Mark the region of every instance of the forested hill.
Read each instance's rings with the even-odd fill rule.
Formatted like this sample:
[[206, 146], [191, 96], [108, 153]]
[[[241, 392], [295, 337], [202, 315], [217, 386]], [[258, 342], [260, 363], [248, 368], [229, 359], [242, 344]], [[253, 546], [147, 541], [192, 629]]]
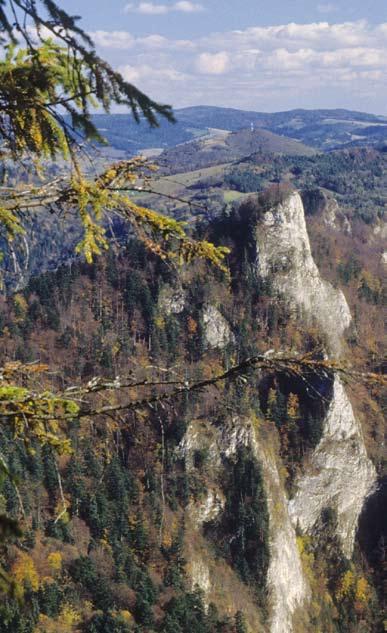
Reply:
[[[3, 481], [0, 504], [24, 526], [23, 536], [2, 551], [2, 560], [24, 592], [24, 603], [7, 596], [0, 610], [1, 633], [265, 633], [269, 631], [371, 633], [382, 631], [382, 558], [383, 520], [379, 508], [382, 493], [375, 493], [368, 506], [365, 500], [383, 471], [381, 395], [358, 384], [351, 391], [329, 373], [290, 377], [286, 372], [252, 372], [164, 404], [141, 405], [107, 419], [96, 415], [72, 422], [66, 430], [74, 450], [58, 458], [48, 446], [23, 446], [2, 428], [2, 454], [13, 478]], [[78, 262], [32, 279], [25, 288], [0, 302], [1, 364], [11, 358], [26, 363], [38, 359], [50, 367], [49, 382], [67, 387], [102, 376], [114, 383], [127, 375], [140, 381], [149, 369], [153, 379], [210, 378], [239, 359], [273, 350], [294, 354], [338, 347], [348, 360], [377, 371], [376, 358], [383, 334], [380, 305], [383, 299], [380, 264], [372, 226], [343, 222], [338, 209], [321, 196], [305, 198], [310, 245], [300, 195], [275, 189], [220, 214], [204, 231], [211, 239], [231, 247], [229, 279], [205, 263], [175, 270], [132, 239], [118, 252], [111, 250], [91, 266]], [[105, 403], [121, 402], [124, 395], [109, 391]], [[132, 400], [144, 397], [139, 385], [130, 391]], [[355, 529], [362, 509], [359, 534]], [[159, 367], [171, 370], [158, 375]]]
[[273, 133], [292, 138], [312, 147], [325, 150], [348, 145], [356, 145], [383, 144], [387, 139], [387, 117], [341, 109], [329, 110], [295, 110], [273, 113], [265, 113], [207, 106], [199, 106], [175, 110], [176, 121], [174, 125], [162, 121], [160, 127], [155, 130], [149, 128], [145, 122], [138, 127], [129, 116], [117, 114], [107, 115], [97, 115], [93, 118], [100, 130], [114, 149], [136, 154], [140, 149], [153, 148], [163, 149], [207, 135], [212, 128], [234, 131], [250, 127], [252, 123], [256, 128], [263, 128]]
[[211, 135], [167, 149], [157, 158], [157, 163], [165, 173], [175, 173], [191, 171], [220, 164], [233, 163], [252, 155], [257, 154], [274, 157], [275, 155], [297, 157], [303, 156], [308, 157], [316, 155], [317, 151], [296, 140], [276, 134], [264, 129], [256, 128], [244, 128], [244, 129], [229, 133], [222, 130], [213, 130]]
[[[297, 110], [269, 114], [203, 106], [175, 111], [147, 96], [98, 55], [88, 31], [55, 0], [0, 0], [0, 44], [3, 48], [0, 93], [0, 633], [385, 633], [386, 499], [385, 421], [384, 312], [386, 294], [387, 118], [344, 110]], [[101, 115], [117, 107], [130, 115]], [[188, 2], [177, 2], [173, 9], [187, 9]]]

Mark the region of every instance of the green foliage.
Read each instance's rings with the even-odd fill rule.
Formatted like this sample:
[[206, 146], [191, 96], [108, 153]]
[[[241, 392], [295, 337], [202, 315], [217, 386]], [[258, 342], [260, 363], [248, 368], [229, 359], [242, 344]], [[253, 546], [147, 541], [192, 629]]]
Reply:
[[79, 585], [82, 590], [86, 589], [91, 597], [96, 608], [108, 613], [114, 603], [114, 601], [109, 584], [104, 576], [98, 573], [95, 565], [89, 557], [81, 557], [73, 562], [70, 568], [70, 573], [73, 580]]
[[361, 565], [356, 568], [343, 554], [340, 541], [337, 535], [337, 512], [331, 508], [325, 508], [322, 512], [314, 533], [313, 538], [303, 537], [297, 539], [302, 541], [301, 551], [303, 560], [308, 560], [318, 578], [312, 578], [312, 587], [320, 604], [312, 618], [311, 623], [317, 629], [322, 627], [330, 631], [357, 633], [361, 631], [382, 631], [377, 615], [375, 597], [374, 593], [367, 579], [367, 574], [361, 569]]
[[3, 600], [0, 609], [0, 620], [2, 633], [33, 633], [37, 618], [36, 617], [37, 602], [31, 595], [27, 595], [26, 600], [27, 607], [21, 608], [19, 602], [8, 597]]
[[178, 589], [184, 589], [185, 579], [185, 561], [183, 553], [184, 530], [180, 529], [169, 548], [163, 548], [163, 552], [168, 564], [164, 578], [164, 584]]
[[341, 281], [347, 285], [354, 279], [358, 278], [361, 271], [361, 265], [357, 258], [353, 255], [351, 255], [348, 261], [340, 263], [337, 268], [337, 272]]
[[39, 589], [39, 593], [38, 598], [41, 612], [50, 617], [56, 618], [59, 615], [64, 598], [63, 590], [60, 588], [56, 582], [45, 583], [45, 585]]
[[[77, 25], [76, 18], [70, 16], [53, 1], [32, 3], [16, 0], [17, 11], [10, 2], [3, 2], [0, 17], [3, 45], [8, 41], [8, 53], [0, 67], [1, 80], [0, 107], [6, 115], [0, 126], [0, 133], [14, 156], [18, 156], [27, 149], [37, 156], [62, 154], [66, 155], [76, 137], [77, 129], [89, 138], [100, 136], [91, 118], [89, 108], [98, 104], [108, 111], [113, 101], [128, 106], [137, 120], [142, 113], [152, 126], [157, 125], [157, 114], [173, 120], [170, 108], [156, 103], [127, 82], [103, 60], [96, 55], [90, 37]], [[71, 117], [71, 124], [67, 124], [63, 118], [63, 111]], [[23, 42], [27, 45], [26, 49], [19, 45]], [[15, 48], [17, 37], [19, 46]]]
[[231, 188], [243, 193], [256, 192], [262, 189], [265, 182], [264, 178], [259, 174], [246, 170], [239, 170], [234, 168], [233, 170], [229, 172], [226, 176], [225, 181]]
[[226, 496], [226, 503], [220, 524], [207, 524], [207, 531], [217, 542], [223, 553], [237, 570], [243, 580], [247, 583], [252, 583], [260, 600], [264, 602], [264, 590], [269, 562], [268, 532], [269, 528], [269, 516], [261, 469], [247, 449], [240, 449], [235, 462], [227, 465], [226, 472], [227, 482], [224, 487]]
[[166, 633], [191, 631], [193, 633], [208, 633], [208, 630], [202, 596], [198, 589], [196, 592], [183, 594], [182, 596], [172, 599], [166, 607], [167, 613], [161, 633]]
[[[36, 438], [29, 447], [13, 442], [9, 427], [2, 439], [2, 452], [9, 470], [18, 486], [17, 493], [10, 479], [3, 481], [4, 503], [13, 516], [21, 516], [19, 494], [30, 530], [21, 543], [45, 570], [44, 556], [53, 549], [63, 551], [63, 570], [48, 583], [44, 578], [23, 611], [8, 599], [6, 613], [0, 615], [0, 629], [14, 633], [32, 633], [40, 613], [56, 620], [66, 604], [81, 618], [76, 628], [85, 631], [125, 631], [169, 633], [192, 631], [199, 633], [245, 633], [246, 625], [240, 613], [225, 620], [210, 606], [206, 611], [200, 594], [188, 592], [183, 546], [191, 536], [183, 524], [188, 502], [200, 498], [211, 483], [212, 465], [205, 448], [192, 455], [195, 468], [187, 468], [176, 449], [192, 419], [202, 424], [205, 437], [228, 419], [231, 412], [258, 410], [259, 383], [254, 375], [200, 394], [187, 394], [174, 404], [123, 412], [116, 419], [93, 416], [64, 427], [75, 451], [57, 461], [68, 511], [66, 521], [57, 518], [62, 510], [54, 446], [40, 447]], [[66, 275], [63, 268], [33, 281], [19, 299], [3, 303], [0, 316], [5, 327], [1, 341], [13, 351], [20, 341], [52, 359], [53, 371], [58, 370], [68, 384], [73, 384], [85, 365], [90, 376], [105, 375], [103, 350], [112, 350], [114, 375], [128, 376], [129, 369], [172, 365], [187, 375], [209, 376], [220, 367], [232, 362], [233, 349], [226, 354], [214, 350], [206, 357], [200, 347], [200, 313], [203, 304], [224, 298], [225, 315], [244, 327], [236, 352], [243, 355], [249, 346], [256, 353], [257, 340], [264, 337], [252, 327], [266, 317], [270, 290], [253, 282], [247, 249], [243, 261], [243, 287], [227, 295], [228, 288], [206, 272], [196, 275], [184, 312], [166, 317], [157, 304], [162, 263], [146, 255], [145, 247], [132, 240], [126, 254], [116, 258], [110, 276], [111, 253], [93, 266], [76, 263]], [[269, 555], [268, 511], [261, 470], [253, 455], [247, 450], [226, 461], [223, 480], [226, 503], [224, 515], [217, 524], [206, 525], [206, 535], [211, 537], [219, 553], [238, 573], [263, 604]], [[299, 412], [284, 377], [279, 377], [267, 415], [289, 442], [281, 444], [283, 459], [295, 462], [306, 448], [318, 442], [322, 416], [303, 401], [302, 389], [298, 384]], [[10, 374], [7, 386], [16, 389], [11, 396], [22, 399], [45, 380], [45, 372], [18, 380]], [[347, 567], [342, 568], [335, 544], [327, 542], [340, 564], [338, 576], [332, 580], [332, 590], [342, 588]], [[58, 331], [46, 337], [49, 306], [59, 315]], [[24, 313], [36, 317], [38, 327], [33, 331], [19, 320]], [[150, 331], [152, 346], [147, 339], [133, 342], [133, 333]], [[282, 315], [272, 324], [273, 336], [278, 336]], [[192, 273], [185, 270], [184, 284], [188, 286]], [[352, 583], [349, 596], [356, 595], [357, 585]], [[155, 330], [161, 343], [153, 348]], [[346, 597], [336, 608], [345, 611]], [[129, 620], [120, 616], [121, 609], [129, 614]], [[169, 285], [173, 277], [164, 273]], [[191, 323], [188, 327], [189, 315], [197, 325]]]
[[[29, 153], [33, 162], [29, 164], [30, 173], [42, 181], [45, 176], [42, 160], [60, 158], [71, 161], [74, 173], [69, 183], [61, 180], [59, 186], [48, 182], [34, 184], [22, 192], [12, 187], [3, 189], [0, 204], [0, 227], [8, 241], [24, 231], [19, 215], [20, 210], [47, 206], [51, 209], [76, 208], [83, 228], [83, 236], [75, 248], [89, 263], [109, 247], [103, 220], [109, 210], [119, 212], [124, 219], [129, 221], [149, 249], [163, 258], [173, 258], [179, 263], [191, 261], [195, 258], [204, 258], [227, 273], [223, 260], [229, 251], [204, 240], [199, 242], [188, 237], [182, 223], [135, 204], [128, 194], [139, 180], [148, 178], [143, 172], [144, 162], [138, 159], [120, 163], [108, 169], [95, 179], [87, 179], [82, 171], [75, 152], [81, 138], [102, 140], [90, 114], [90, 107], [102, 106], [107, 112], [113, 102], [128, 106], [137, 122], [143, 116], [151, 126], [158, 126], [158, 115], [174, 121], [171, 108], [156, 103], [126, 81], [103, 60], [96, 55], [90, 37], [76, 25], [76, 21], [51, 0], [33, 3], [17, 0], [17, 11], [12, 2], [4, 2], [0, 15], [0, 24], [3, 28], [3, 40], [8, 40], [6, 56], [0, 63], [0, 134], [3, 155], [21, 163]], [[8, 15], [8, 10], [20, 40], [26, 44], [26, 48], [17, 45]], [[48, 32], [54, 39], [43, 36]]]
[[316, 192], [316, 188], [326, 189], [332, 192], [339, 201], [341, 207], [349, 217], [360, 220], [367, 224], [373, 224], [385, 214], [385, 199], [387, 183], [387, 158], [385, 153], [370, 148], [355, 148], [351, 150], [339, 150], [318, 154], [314, 156], [253, 156], [237, 167], [233, 167], [226, 177], [228, 186], [242, 192], [255, 192], [260, 191], [277, 182], [290, 182], [298, 189], [305, 189], [305, 209], [307, 215], [314, 215], [320, 208], [308, 193]]
[[42, 445], [46, 444], [52, 447], [59, 453], [70, 452], [70, 441], [66, 436], [61, 435], [58, 423], [58, 419], [70, 420], [76, 418], [80, 408], [74, 401], [56, 396], [46, 391], [37, 397], [33, 391], [26, 388], [11, 384], [0, 387], [0, 414], [8, 423], [16, 439], [21, 439], [33, 452], [32, 442], [37, 439]]
[[82, 107], [81, 98], [74, 95], [78, 85], [84, 94], [91, 94], [92, 88], [79, 66], [79, 75], [74, 74], [74, 62], [68, 55], [65, 47], [56, 45], [52, 40], [47, 40], [37, 49], [16, 49], [11, 44], [4, 59], [0, 64], [0, 82], [1, 86], [0, 97], [1, 108], [7, 118], [7, 124], [0, 125], [0, 134], [6, 142], [14, 158], [28, 151], [41, 158], [54, 157], [59, 154], [67, 158], [69, 154], [69, 142], [58, 115], [53, 114], [49, 104], [57, 104], [61, 94], [73, 95], [74, 107]]
[[82, 629], [82, 633], [107, 633], [108, 630], [111, 633], [130, 633], [134, 629], [130, 626], [121, 615], [115, 616], [109, 613], [106, 614], [97, 614], [92, 617], [89, 622], [85, 623]]
[[247, 633], [247, 629], [245, 621], [245, 619], [242, 612], [238, 611], [235, 616], [235, 623], [236, 633]]
[[140, 273], [134, 270], [128, 274], [126, 280], [124, 297], [129, 321], [133, 318], [135, 307], [139, 306], [141, 310], [144, 321], [148, 330], [149, 331], [153, 318], [155, 306], [147, 281]]
[[0, 225], [3, 229], [8, 240], [10, 241], [14, 240], [17, 235], [24, 234], [25, 230], [21, 223], [20, 218], [11, 210], [4, 208], [0, 206]]
[[[305, 388], [305, 383], [295, 380], [288, 381], [284, 376], [267, 393], [266, 417], [275, 424], [278, 430], [280, 439], [280, 452], [289, 476], [287, 483], [289, 490], [306, 454], [317, 446], [322, 436], [323, 430], [323, 422], [326, 412], [326, 401], [317, 399]], [[308, 383], [313, 390], [313, 394], [319, 393], [327, 395], [331, 388], [330, 378], [324, 381], [311, 374], [308, 378]], [[297, 393], [288, 392], [290, 385]]]

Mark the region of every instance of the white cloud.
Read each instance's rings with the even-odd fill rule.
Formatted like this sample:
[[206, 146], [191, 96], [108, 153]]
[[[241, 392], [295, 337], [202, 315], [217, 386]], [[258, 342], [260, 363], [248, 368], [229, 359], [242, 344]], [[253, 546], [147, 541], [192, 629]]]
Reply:
[[364, 48], [351, 48], [347, 49], [342, 49], [338, 51], [327, 52], [323, 53], [318, 61], [321, 61], [321, 65], [331, 67], [339, 67], [343, 68], [350, 67], [361, 68], [365, 67], [382, 68], [387, 66], [387, 62], [386, 51], [380, 49]]
[[217, 75], [221, 75], [225, 73], [229, 70], [230, 66], [230, 58], [227, 52], [223, 51], [214, 54], [208, 53], [202, 53], [197, 57], [196, 62], [196, 67], [199, 73], [206, 74]]
[[307, 24], [288, 23], [290, 24], [264, 27], [250, 27], [243, 30], [237, 30], [229, 32], [212, 34], [201, 41], [208, 48], [226, 49], [255, 48], [270, 50], [285, 47], [290, 50], [297, 50], [303, 47], [312, 46], [318, 50], [329, 50], [340, 47], [349, 46], [359, 46], [369, 43], [376, 37], [382, 38], [386, 36], [381, 27], [377, 28], [370, 27], [366, 21], [361, 21], [333, 24], [324, 21]]
[[268, 56], [262, 57], [262, 63], [264, 67], [276, 70], [280, 73], [286, 70], [294, 70], [303, 69], [307, 71], [311, 68], [320, 69], [361, 68], [366, 67], [379, 68], [387, 66], [386, 50], [356, 47], [324, 52], [315, 51], [311, 48], [305, 49], [300, 49], [295, 52], [289, 52], [286, 48], [277, 49]]
[[[125, 69], [125, 76], [156, 98], [179, 105], [193, 103], [227, 104], [255, 109], [285, 109], [289, 107], [325, 107], [339, 105], [385, 112], [385, 80], [387, 73], [387, 23], [372, 25], [362, 20], [332, 24], [326, 21], [303, 24], [294, 23], [264, 27], [254, 26], [241, 30], [215, 33], [191, 40], [173, 39], [157, 34], [135, 37], [127, 31], [101, 31], [91, 34], [98, 46], [104, 48], [103, 54]], [[157, 5], [175, 8], [180, 3]]]
[[297, 70], [303, 68], [316, 59], [316, 53], [311, 49], [301, 49], [295, 52], [290, 52], [284, 48], [274, 50], [270, 55], [264, 57], [260, 60], [263, 66], [264, 67], [282, 73], [288, 70]]
[[125, 13], [135, 12], [147, 15], [160, 15], [168, 13], [168, 6], [163, 4], [155, 4], [151, 2], [141, 2], [138, 6], [131, 3], [126, 5], [124, 9]]
[[126, 81], [135, 82], [147, 80], [148, 81], [170, 81], [177, 82], [182, 81], [187, 78], [184, 74], [172, 68], [156, 68], [146, 64], [138, 66], [125, 65], [118, 68], [118, 70], [122, 75]]
[[154, 34], [136, 38], [126, 31], [105, 31], [99, 30], [90, 33], [91, 38], [98, 47], [114, 50], [120, 50], [124, 51], [130, 49], [136, 49], [136, 51], [149, 51], [153, 50], [166, 51], [178, 50], [187, 52], [196, 48], [196, 44], [189, 40], [172, 40], [158, 34]]
[[181, 50], [188, 51], [195, 48], [195, 44], [189, 40], [171, 40], [163, 36], [156, 34], [136, 39], [137, 46], [142, 46], [147, 49], [174, 50]]
[[105, 48], [118, 49], [122, 50], [129, 49], [133, 47], [135, 43], [135, 38], [129, 33], [125, 31], [103, 31], [99, 30], [90, 34], [93, 40], [96, 45]]
[[195, 13], [203, 11], [204, 7], [200, 4], [192, 2], [189, 0], [181, 0], [171, 4], [159, 4], [151, 2], [141, 2], [137, 5], [130, 3], [124, 7], [124, 12], [129, 13], [133, 12], [146, 15], [164, 15], [172, 12], [191, 13]]
[[378, 36], [383, 38], [387, 43], [387, 23], [383, 23], [379, 25], [378, 25], [376, 29], [376, 33]]
[[176, 2], [173, 6], [175, 11], [180, 11], [186, 13], [192, 13], [201, 12], [205, 9], [204, 8], [201, 4], [195, 3], [193, 3], [187, 0], [183, 0]]

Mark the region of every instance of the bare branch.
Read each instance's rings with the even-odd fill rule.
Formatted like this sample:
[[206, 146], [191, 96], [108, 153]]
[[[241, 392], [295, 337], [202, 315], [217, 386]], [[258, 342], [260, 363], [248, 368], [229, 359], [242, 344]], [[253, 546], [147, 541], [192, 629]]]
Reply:
[[[348, 380], [356, 380], [369, 384], [376, 384], [380, 386], [387, 386], [387, 376], [370, 372], [360, 372], [342, 364], [338, 361], [318, 360], [311, 359], [309, 355], [298, 358], [294, 357], [268, 357], [264, 355], [259, 355], [247, 359], [223, 372], [207, 379], [194, 382], [187, 381], [171, 391], [164, 392], [137, 400], [94, 408], [81, 408], [80, 416], [102, 415], [117, 411], [137, 409], [165, 401], [171, 401], [185, 394], [197, 392], [224, 381], [236, 379], [254, 369], [261, 369], [303, 377], [305, 373], [315, 373], [327, 378], [331, 373], [340, 375]], [[316, 390], [316, 396], [323, 398], [320, 393]]]

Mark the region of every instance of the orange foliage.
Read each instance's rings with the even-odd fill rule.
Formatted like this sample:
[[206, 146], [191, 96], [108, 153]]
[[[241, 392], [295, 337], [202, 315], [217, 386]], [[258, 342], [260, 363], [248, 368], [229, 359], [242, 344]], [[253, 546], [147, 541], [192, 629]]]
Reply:
[[191, 337], [192, 336], [195, 334], [196, 334], [198, 327], [197, 322], [190, 316], [188, 316], [187, 321], [187, 327], [188, 333]]

